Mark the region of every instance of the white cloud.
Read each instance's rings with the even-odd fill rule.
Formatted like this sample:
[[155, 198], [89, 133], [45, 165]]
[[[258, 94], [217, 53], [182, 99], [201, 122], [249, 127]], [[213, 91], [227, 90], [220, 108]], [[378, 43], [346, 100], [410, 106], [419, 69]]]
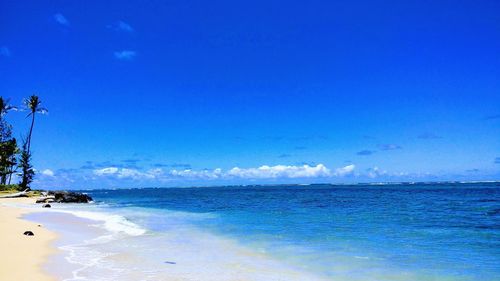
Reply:
[[94, 175], [101, 176], [112, 176], [116, 177], [120, 179], [154, 179], [163, 174], [161, 169], [155, 169], [144, 172], [134, 169], [124, 168], [110, 167], [94, 170]]
[[49, 169], [46, 169], [42, 171], [41, 174], [45, 176], [52, 177], [54, 176], [54, 172], [53, 171]]
[[304, 165], [302, 166], [287, 166], [283, 165], [269, 166], [265, 165], [257, 168], [250, 168], [244, 169], [236, 167], [229, 170], [226, 174], [230, 177], [248, 178], [252, 179], [277, 178], [299, 178], [322, 177], [329, 176], [331, 171], [322, 164], [319, 164], [315, 166]]
[[119, 178], [138, 178], [143, 175], [142, 174], [141, 172], [135, 169], [121, 168], [123, 169], [119, 170], [117, 174]]
[[375, 178], [381, 176], [387, 175], [387, 171], [379, 169], [378, 167], [374, 167], [367, 170], [367, 176], [371, 178]]
[[130, 33], [134, 32], [134, 28], [129, 24], [123, 21], [119, 21], [112, 24], [107, 25], [107, 28], [111, 29], [115, 31], [120, 32]]
[[148, 174], [155, 176], [159, 176], [164, 174], [163, 169], [159, 168], [153, 168], [155, 169], [150, 169], [148, 172]]
[[122, 50], [124, 51], [120, 51], [114, 52], [114, 54], [115, 58], [121, 60], [131, 60], [136, 57], [136, 53], [135, 51], [127, 50]]
[[174, 177], [188, 178], [193, 179], [213, 179], [222, 178], [224, 175], [221, 169], [217, 168], [218, 169], [210, 170], [205, 170], [197, 171], [189, 169], [181, 170], [175, 170], [175, 169], [170, 171], [170, 175]]
[[177, 177], [200, 179], [232, 179], [236, 178], [245, 179], [262, 179], [285, 178], [302, 178], [323, 177], [327, 177], [331, 175], [331, 171], [322, 164], [314, 166], [305, 165], [301, 166], [291, 166], [281, 165], [271, 166], [265, 165], [255, 168], [243, 168], [235, 167], [226, 171], [219, 168], [212, 170], [207, 170], [197, 171], [189, 169], [183, 170], [174, 170], [170, 171], [170, 175]]
[[353, 173], [355, 169], [355, 165], [353, 164], [340, 168], [337, 168], [335, 171], [334, 175], [337, 176], [341, 177], [344, 176], [349, 175]]
[[0, 46], [0, 56], [10, 57], [11, 56], [11, 52], [10, 51], [6, 46], [2, 46], [1, 48]]
[[54, 18], [56, 22], [60, 24], [65, 26], [69, 26], [69, 22], [62, 14], [58, 13], [56, 14], [54, 14]]
[[172, 180], [173, 179], [199, 180], [234, 179], [266, 179], [289, 178], [293, 179], [298, 178], [338, 177], [341, 177], [352, 174], [356, 165], [350, 165], [337, 169], [333, 172], [321, 163], [315, 166], [304, 165], [298, 166], [277, 165], [273, 166], [264, 165], [256, 168], [241, 168], [237, 167], [227, 170], [223, 170], [219, 168], [211, 170], [194, 170], [190, 169], [178, 170], [174, 169], [166, 172], [159, 168], [143, 171], [133, 169], [110, 167], [94, 170], [94, 175], [99, 176], [111, 176], [120, 179]]
[[114, 167], [106, 167], [108, 168], [97, 169], [99, 170], [94, 170], [94, 174], [99, 176], [112, 175], [116, 174], [119, 170], [118, 168]]
[[133, 32], [134, 30], [131, 25], [122, 21], [119, 21], [113, 26], [115, 30], [120, 31], [129, 32]]

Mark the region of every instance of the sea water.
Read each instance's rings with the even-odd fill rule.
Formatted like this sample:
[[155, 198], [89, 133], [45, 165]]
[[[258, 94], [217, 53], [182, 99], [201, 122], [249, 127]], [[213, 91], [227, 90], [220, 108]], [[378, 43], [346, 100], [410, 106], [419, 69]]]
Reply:
[[[81, 205], [55, 205], [49, 212], [33, 215], [58, 229], [63, 238], [57, 243], [62, 255], [71, 264], [69, 272], [64, 275], [64, 280], [350, 280], [500, 280], [500, 183], [423, 183], [417, 184], [369, 185], [315, 185], [214, 187], [192, 188], [152, 188], [85, 191], [95, 199], [95, 204]], [[81, 222], [60, 224], [76, 220]]]

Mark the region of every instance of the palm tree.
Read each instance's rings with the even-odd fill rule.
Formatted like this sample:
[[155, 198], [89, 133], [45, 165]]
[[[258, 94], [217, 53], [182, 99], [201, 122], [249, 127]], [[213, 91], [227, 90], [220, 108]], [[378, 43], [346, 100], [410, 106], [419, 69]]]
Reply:
[[9, 100], [4, 98], [0, 96], [0, 142], [3, 142], [11, 138], [11, 136], [12, 130], [10, 125], [8, 124], [4, 118], [7, 113], [12, 110], [13, 110], [17, 109], [15, 107], [9, 104]]
[[12, 126], [7, 123], [5, 119], [5, 116], [9, 111], [17, 109], [15, 107], [9, 104], [9, 100], [2, 97], [0, 97], [0, 184], [6, 184], [7, 178], [11, 175], [15, 165], [15, 161], [17, 146], [15, 138], [12, 138]]
[[31, 164], [31, 154], [27, 149], [27, 142], [25, 141], [22, 148], [19, 166], [21, 169], [21, 173], [19, 174], [20, 178], [21, 181], [20, 181], [19, 185], [22, 191], [29, 191], [31, 182], [32, 182], [35, 175], [35, 172], [32, 165]]
[[17, 108], [9, 104], [9, 100], [2, 97], [0, 97], [0, 118], [3, 118], [5, 114], [12, 110], [16, 110]]
[[27, 151], [29, 154], [30, 150], [31, 140], [33, 128], [34, 127], [35, 117], [36, 113], [44, 114], [48, 113], [48, 110], [42, 107], [41, 106], [41, 102], [38, 96], [34, 95], [33, 95], [23, 101], [26, 107], [30, 112], [27, 116], [28, 117], [32, 116], [32, 120], [30, 129], [29, 134], [27, 140]]

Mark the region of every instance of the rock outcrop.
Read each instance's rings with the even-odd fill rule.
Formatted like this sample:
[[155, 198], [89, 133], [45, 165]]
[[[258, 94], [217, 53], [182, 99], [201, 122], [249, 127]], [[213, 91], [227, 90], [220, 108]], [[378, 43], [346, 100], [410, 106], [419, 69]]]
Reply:
[[88, 203], [93, 201], [91, 197], [86, 194], [77, 192], [61, 191], [49, 191], [49, 196], [54, 196], [54, 198], [55, 202], [60, 203]]
[[86, 194], [78, 192], [62, 191], [49, 191], [46, 195], [46, 196], [38, 198], [36, 202], [37, 203], [55, 203], [53, 202], [60, 203], [89, 203], [93, 201], [91, 197]]

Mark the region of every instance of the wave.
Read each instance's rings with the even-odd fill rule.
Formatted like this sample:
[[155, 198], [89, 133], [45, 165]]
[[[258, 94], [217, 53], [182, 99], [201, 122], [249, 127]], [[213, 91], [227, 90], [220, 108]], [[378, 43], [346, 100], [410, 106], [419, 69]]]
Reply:
[[130, 221], [125, 217], [120, 215], [105, 213], [106, 212], [91, 211], [69, 210], [62, 210], [60, 209], [56, 211], [71, 214], [78, 217], [91, 220], [104, 222], [102, 225], [105, 229], [113, 233], [124, 233], [131, 236], [137, 236], [145, 234], [147, 230], [134, 223]]
[[[115, 209], [108, 209], [97, 206], [71, 206], [57, 206], [44, 212], [65, 213], [72, 216], [91, 221], [83, 224], [89, 226], [94, 222], [106, 232], [96, 232], [91, 229], [82, 231], [81, 226], [67, 225], [62, 236], [79, 231], [76, 235], [68, 235], [59, 248], [63, 251], [64, 259], [73, 266], [61, 276], [63, 281], [139, 280], [151, 281], [166, 280], [197, 280], [216, 281], [247, 280], [251, 281], [262, 280], [282, 281], [287, 280], [325, 280], [320, 277], [276, 259], [251, 247], [245, 247], [236, 240], [206, 232], [190, 223], [200, 220], [217, 218], [215, 214], [207, 213], [195, 213], [166, 210], [148, 210], [130, 207]], [[157, 230], [149, 228], [145, 229], [139, 226], [145, 216], [153, 220]], [[234, 263], [243, 266], [233, 267]]]

